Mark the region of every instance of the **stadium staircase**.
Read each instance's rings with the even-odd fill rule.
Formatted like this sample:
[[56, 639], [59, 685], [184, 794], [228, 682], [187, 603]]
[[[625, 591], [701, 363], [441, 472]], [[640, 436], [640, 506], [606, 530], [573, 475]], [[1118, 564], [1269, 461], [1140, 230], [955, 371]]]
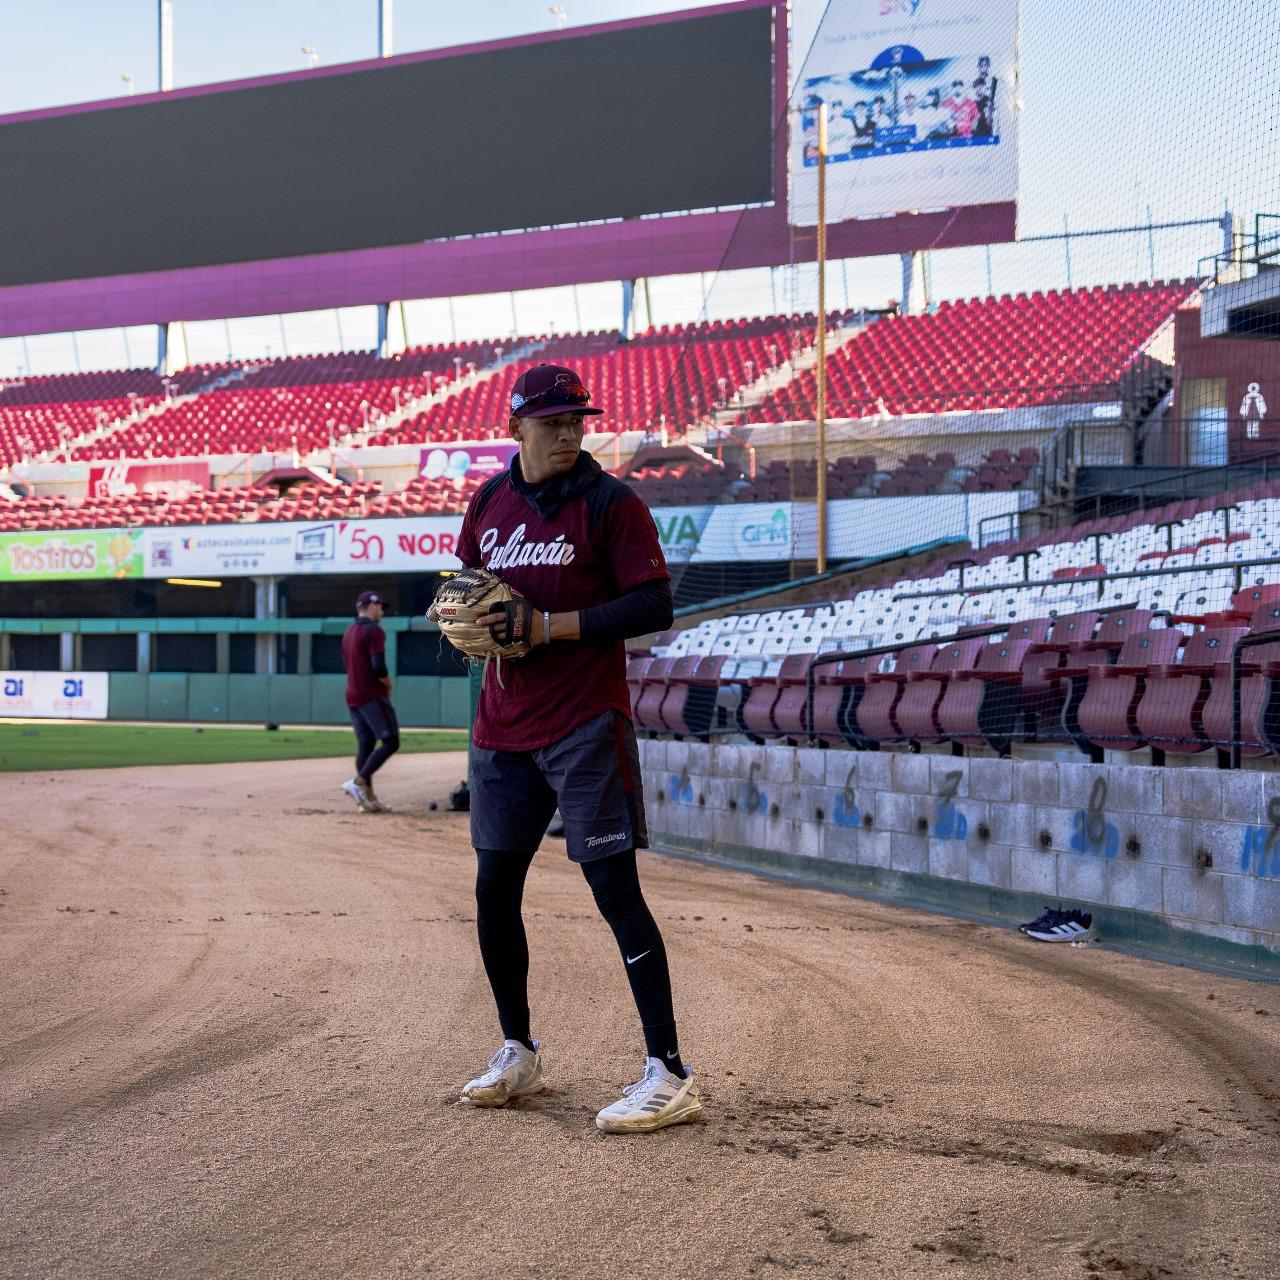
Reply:
[[[751, 419], [753, 411], [774, 393], [816, 367], [818, 355], [816, 339], [795, 351], [775, 368], [767, 371], [752, 383], [740, 389], [739, 394], [732, 404], [717, 409], [712, 417], [718, 427], [730, 426], [739, 422], [742, 414]], [[828, 358], [863, 331], [871, 321], [859, 314], [853, 317], [844, 317], [827, 333]]]

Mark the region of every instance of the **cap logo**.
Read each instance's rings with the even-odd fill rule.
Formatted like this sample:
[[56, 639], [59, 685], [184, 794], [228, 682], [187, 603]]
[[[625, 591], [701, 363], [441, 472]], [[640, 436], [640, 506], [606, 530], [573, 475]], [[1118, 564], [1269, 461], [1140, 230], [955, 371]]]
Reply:
[[526, 402], [526, 398], [518, 392], [513, 392], [511, 399], [511, 409], [513, 413], [519, 409]]

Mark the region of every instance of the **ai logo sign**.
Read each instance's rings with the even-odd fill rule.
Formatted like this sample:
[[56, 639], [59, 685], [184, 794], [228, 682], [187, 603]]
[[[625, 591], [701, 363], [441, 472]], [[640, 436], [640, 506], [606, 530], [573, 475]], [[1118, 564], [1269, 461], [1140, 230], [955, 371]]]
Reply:
[[6, 677], [3, 684], [3, 694], [7, 697], [22, 697], [24, 690], [24, 682], [21, 678], [13, 677]]

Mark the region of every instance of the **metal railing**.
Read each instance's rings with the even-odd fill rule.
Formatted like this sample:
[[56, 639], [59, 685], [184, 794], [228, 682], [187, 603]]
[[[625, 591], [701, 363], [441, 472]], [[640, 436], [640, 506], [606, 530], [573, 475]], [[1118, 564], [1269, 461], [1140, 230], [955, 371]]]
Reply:
[[[1280, 452], [1270, 452], [1224, 464], [1171, 469], [1170, 473], [1093, 494], [1048, 502], [1034, 508], [982, 518], [978, 523], [978, 544], [980, 549], [1007, 539], [988, 540], [985, 531], [1003, 521], [1011, 530], [1009, 541], [1023, 537], [1022, 522], [1036, 519], [1042, 523], [1037, 532], [1068, 528], [1072, 524], [1114, 516], [1185, 500], [1223, 495], [1221, 509], [1226, 510], [1235, 504], [1224, 496], [1234, 490], [1280, 478]], [[1180, 426], [1192, 420], [1174, 419]]]
[[1241, 654], [1247, 649], [1268, 643], [1280, 641], [1280, 629], [1243, 636], [1233, 647], [1231, 662], [1232, 700], [1232, 736], [1229, 759], [1231, 769], [1239, 769], [1241, 765], [1242, 749], [1243, 715], [1241, 689], [1242, 669]]
[[[1010, 591], [1037, 589], [1049, 586], [1097, 586], [1099, 594], [1107, 582], [1158, 577], [1181, 574], [1231, 571], [1236, 574], [1234, 591], [1244, 589], [1239, 574], [1242, 570], [1255, 567], [1280, 565], [1274, 556], [1213, 564], [1180, 565], [1152, 570], [1125, 570], [1079, 578], [1049, 579], [1024, 579], [1018, 582], [992, 584], [981, 587], [965, 587], [962, 568], [960, 585], [956, 589], [945, 588], [922, 592], [906, 592], [893, 596], [894, 600], [935, 598], [954, 594], [958, 591], [966, 591], [974, 595]], [[1024, 572], [1026, 567], [1026, 557], [1033, 553], [1023, 552]], [[1103, 535], [1090, 535], [1096, 540]]]
[[[898, 652], [924, 644], [933, 644], [940, 648], [955, 642], [1003, 634], [1019, 623], [1004, 622], [983, 627], [963, 628], [951, 635], [876, 646], [862, 649], [815, 655], [806, 674], [806, 742], [812, 747], [817, 741], [813, 720], [817, 668], [852, 659], [863, 659]], [[1136, 609], [1134, 602], [1100, 608], [1094, 612], [1104, 615]], [[1164, 616], [1167, 621], [1172, 619], [1167, 610], [1153, 611], [1153, 617]]]

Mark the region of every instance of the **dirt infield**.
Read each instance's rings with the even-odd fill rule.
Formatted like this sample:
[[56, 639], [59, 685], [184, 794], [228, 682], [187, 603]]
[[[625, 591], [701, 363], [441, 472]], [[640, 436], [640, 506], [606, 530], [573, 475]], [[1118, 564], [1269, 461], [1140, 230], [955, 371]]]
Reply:
[[705, 1121], [645, 1138], [598, 1135], [592, 1117], [641, 1067], [638, 1030], [612, 939], [558, 842], [549, 842], [531, 872], [528, 896], [535, 1034], [542, 1036], [551, 1091], [508, 1111], [476, 1112], [457, 1103], [457, 1089], [496, 1046], [493, 1012], [476, 951], [466, 819], [425, 808], [458, 781], [457, 755], [394, 760], [378, 788], [398, 813], [358, 817], [337, 790], [342, 763], [309, 761], [5, 777], [0, 890], [0, 1274], [9, 1277], [163, 1276], [1002, 1277], [1273, 1277], [1280, 1273], [1280, 989], [1086, 949], [1038, 946], [1013, 933], [649, 856], [641, 871], [672, 956], [684, 1045], [705, 1084]]

